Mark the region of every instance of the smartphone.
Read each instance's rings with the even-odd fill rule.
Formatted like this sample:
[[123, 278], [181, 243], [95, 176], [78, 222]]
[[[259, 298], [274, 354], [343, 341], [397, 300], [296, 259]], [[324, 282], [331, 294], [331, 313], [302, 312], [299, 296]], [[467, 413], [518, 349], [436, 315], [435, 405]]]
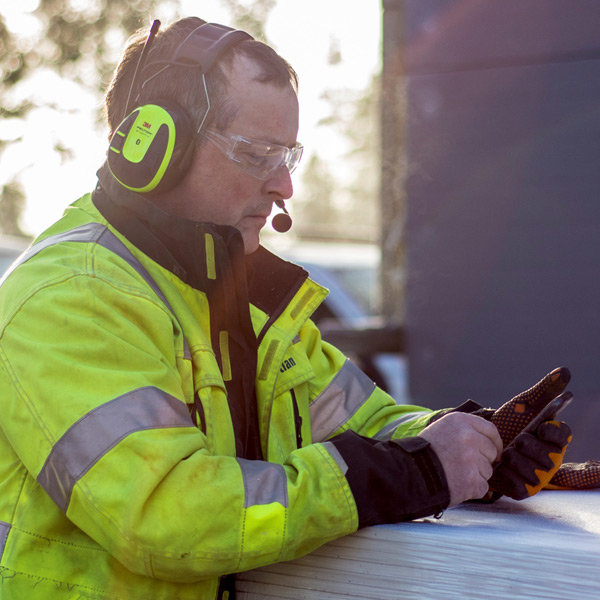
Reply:
[[527, 426], [521, 431], [531, 433], [535, 432], [538, 426], [543, 422], [553, 420], [558, 414], [562, 410], [571, 403], [573, 396], [572, 392], [566, 391], [561, 394], [549, 402]]

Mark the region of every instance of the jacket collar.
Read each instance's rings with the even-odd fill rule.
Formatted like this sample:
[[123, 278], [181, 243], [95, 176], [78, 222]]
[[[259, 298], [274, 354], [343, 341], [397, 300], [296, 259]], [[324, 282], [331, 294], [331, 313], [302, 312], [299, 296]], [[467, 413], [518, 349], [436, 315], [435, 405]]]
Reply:
[[235, 276], [237, 284], [247, 288], [248, 300], [270, 316], [276, 315], [297, 291], [308, 276], [307, 272], [297, 265], [281, 259], [261, 246], [256, 252], [245, 257], [242, 236], [235, 227], [193, 221], [167, 212], [148, 198], [124, 188], [117, 183], [104, 163], [98, 172], [99, 183], [93, 194], [93, 202], [108, 222], [141, 251], [187, 284], [206, 293], [212, 283], [212, 257], [207, 255], [207, 235], [214, 240], [209, 252], [214, 252], [214, 264], [218, 272], [225, 273], [226, 277]]

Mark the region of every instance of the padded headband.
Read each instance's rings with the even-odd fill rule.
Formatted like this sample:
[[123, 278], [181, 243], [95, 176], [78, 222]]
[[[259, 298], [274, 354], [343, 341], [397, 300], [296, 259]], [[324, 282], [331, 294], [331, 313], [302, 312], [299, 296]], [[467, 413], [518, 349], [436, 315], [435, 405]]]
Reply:
[[253, 40], [252, 36], [244, 31], [213, 23], [205, 23], [192, 31], [177, 48], [172, 56], [171, 61], [178, 64], [184, 64], [189, 66], [200, 67], [203, 73], [209, 72], [218, 57], [230, 47], [246, 39]]

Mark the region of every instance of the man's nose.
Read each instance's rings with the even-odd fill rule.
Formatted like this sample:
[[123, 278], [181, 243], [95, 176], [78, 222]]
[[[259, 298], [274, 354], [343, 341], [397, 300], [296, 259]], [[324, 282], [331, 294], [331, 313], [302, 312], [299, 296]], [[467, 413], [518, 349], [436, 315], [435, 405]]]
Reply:
[[265, 182], [265, 189], [270, 195], [274, 194], [284, 200], [289, 199], [293, 194], [293, 186], [289, 170], [283, 165], [279, 166]]

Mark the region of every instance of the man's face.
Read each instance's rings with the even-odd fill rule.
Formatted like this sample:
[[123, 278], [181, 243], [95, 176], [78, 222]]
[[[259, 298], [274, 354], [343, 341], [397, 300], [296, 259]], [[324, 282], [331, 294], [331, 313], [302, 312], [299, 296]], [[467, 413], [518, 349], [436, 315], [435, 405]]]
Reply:
[[[290, 174], [285, 166], [280, 166], [264, 180], [258, 179], [243, 169], [214, 144], [204, 140], [195, 153], [189, 173], [181, 185], [176, 188], [171, 208], [175, 212], [192, 220], [235, 226], [242, 234], [246, 255], [258, 249], [260, 231], [264, 226], [275, 201], [289, 199], [293, 192]], [[229, 99], [238, 108], [235, 117], [224, 134], [234, 134], [290, 147], [295, 144], [298, 130], [298, 104], [296, 95], [291, 85], [282, 88], [254, 81], [252, 77], [258, 72], [253, 62], [243, 57], [236, 57], [230, 72]]]

